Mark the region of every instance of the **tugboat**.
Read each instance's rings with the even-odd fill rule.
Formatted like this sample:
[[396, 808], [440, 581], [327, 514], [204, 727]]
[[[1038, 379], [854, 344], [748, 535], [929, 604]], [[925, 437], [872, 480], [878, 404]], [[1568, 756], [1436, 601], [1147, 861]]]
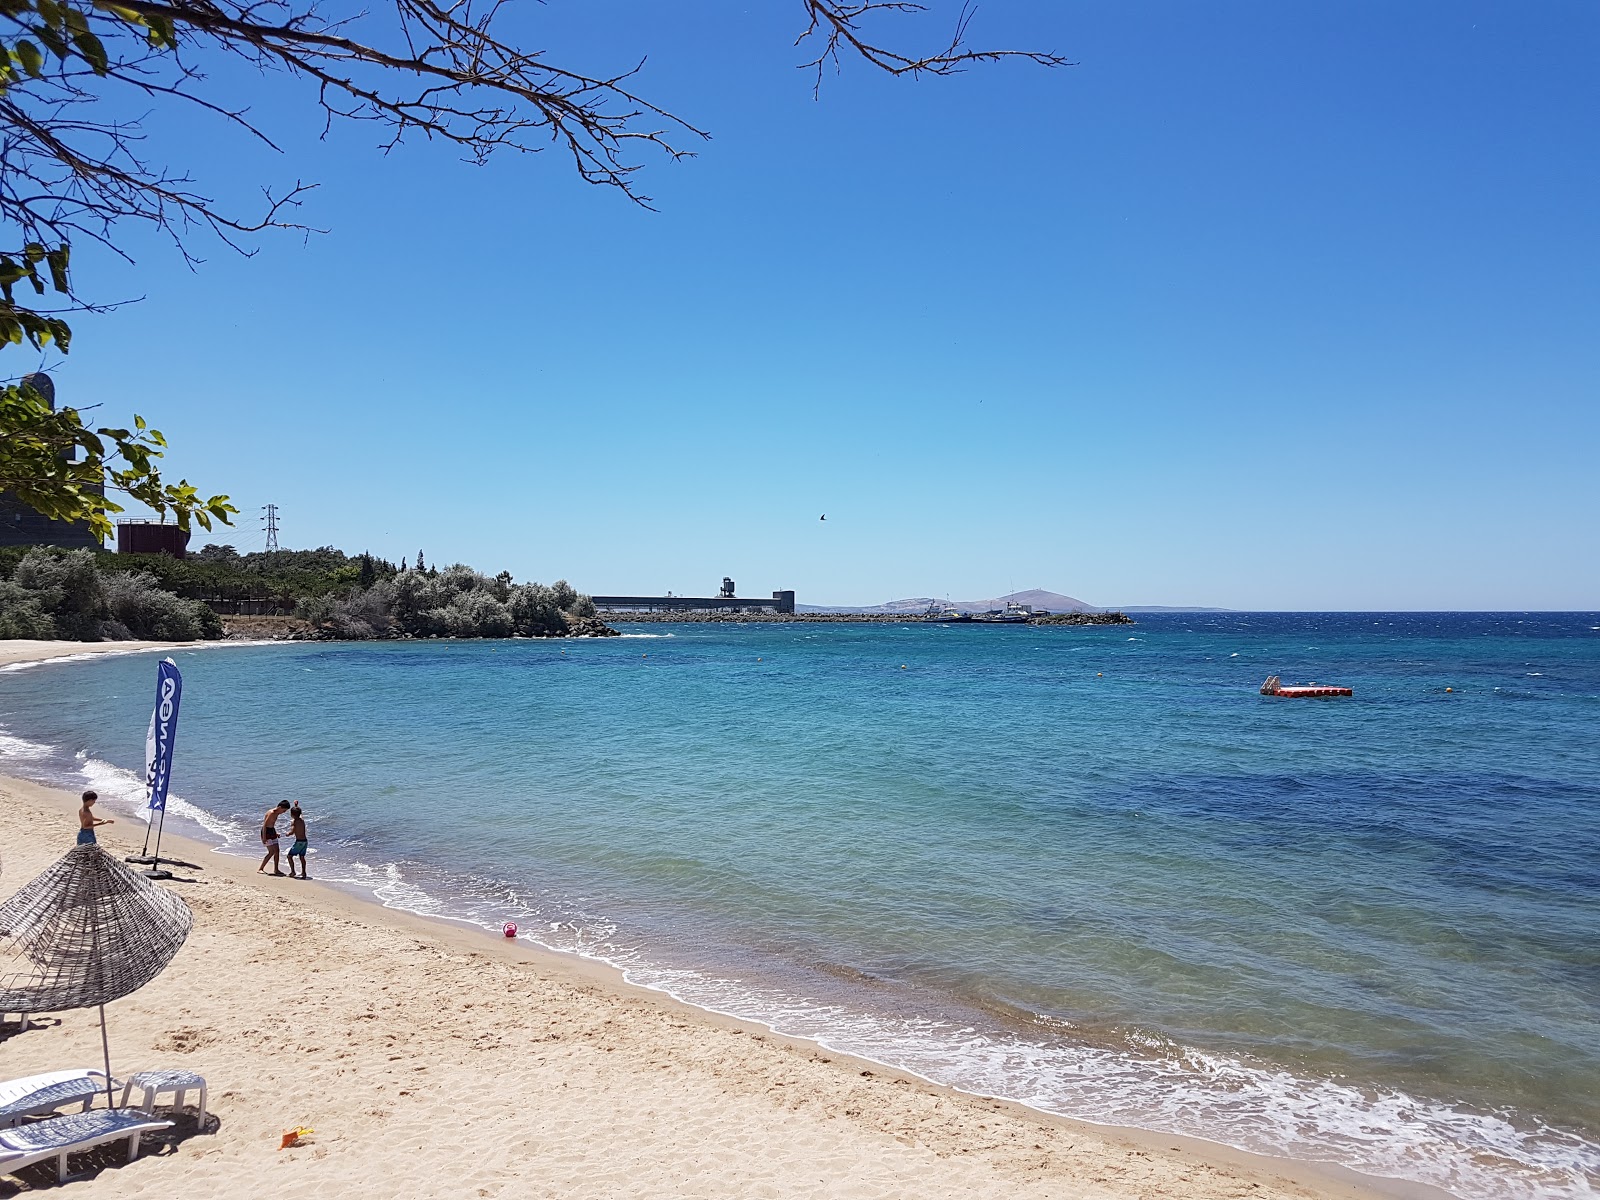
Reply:
[[994, 610], [984, 613], [970, 613], [951, 608], [940, 609], [937, 605], [930, 606], [920, 619], [925, 622], [945, 624], [964, 623], [987, 624], [1026, 624], [1034, 614], [1025, 606], [1009, 603], [1004, 610]]
[[1320, 698], [1349, 697], [1353, 696], [1353, 688], [1333, 685], [1319, 685], [1314, 682], [1306, 685], [1282, 685], [1278, 676], [1274, 675], [1268, 678], [1260, 688], [1260, 694], [1264, 696], [1291, 698]]
[[994, 610], [987, 613], [975, 615], [972, 619], [977, 623], [994, 624], [1026, 624], [1032, 616], [1031, 610], [1014, 602], [1007, 604], [1004, 610]]

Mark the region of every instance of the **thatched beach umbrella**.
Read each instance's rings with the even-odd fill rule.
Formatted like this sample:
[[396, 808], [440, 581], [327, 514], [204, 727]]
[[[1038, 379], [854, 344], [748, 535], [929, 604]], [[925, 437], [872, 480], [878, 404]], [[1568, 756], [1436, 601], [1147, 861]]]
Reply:
[[109, 1051], [104, 1005], [145, 985], [163, 970], [181, 947], [192, 926], [193, 913], [181, 899], [147, 880], [93, 844], [75, 847], [0, 906], [0, 1011], [30, 1014], [99, 1006], [109, 1103], [111, 1090]]

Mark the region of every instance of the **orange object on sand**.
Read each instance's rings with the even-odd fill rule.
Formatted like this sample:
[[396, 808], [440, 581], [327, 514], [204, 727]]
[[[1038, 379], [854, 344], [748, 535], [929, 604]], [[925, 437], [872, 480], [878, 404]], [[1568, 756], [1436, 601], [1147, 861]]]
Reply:
[[301, 1139], [312, 1135], [315, 1131], [309, 1127], [298, 1127], [284, 1132], [279, 1149], [293, 1148], [301, 1144]]

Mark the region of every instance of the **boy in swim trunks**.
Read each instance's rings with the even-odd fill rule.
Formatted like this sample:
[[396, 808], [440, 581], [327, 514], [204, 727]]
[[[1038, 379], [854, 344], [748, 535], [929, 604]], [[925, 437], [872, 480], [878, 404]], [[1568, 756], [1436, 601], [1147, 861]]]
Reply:
[[279, 816], [291, 807], [289, 801], [281, 801], [265, 814], [260, 834], [261, 842], [267, 848], [257, 873], [263, 873], [270, 860], [273, 867], [272, 874], [280, 876], [284, 875], [279, 866], [279, 856], [280, 852], [279, 837], [275, 823]]
[[90, 790], [82, 793], [82, 806], [79, 813], [80, 826], [75, 844], [82, 845], [92, 845], [97, 843], [95, 827], [115, 823], [113, 819], [101, 819], [93, 816], [92, 809], [98, 798], [96, 792]]
[[291, 879], [295, 877], [295, 858], [300, 858], [300, 870], [298, 878], [309, 879], [306, 869], [307, 835], [306, 826], [301, 807], [297, 803], [290, 809], [292, 844], [287, 856]]

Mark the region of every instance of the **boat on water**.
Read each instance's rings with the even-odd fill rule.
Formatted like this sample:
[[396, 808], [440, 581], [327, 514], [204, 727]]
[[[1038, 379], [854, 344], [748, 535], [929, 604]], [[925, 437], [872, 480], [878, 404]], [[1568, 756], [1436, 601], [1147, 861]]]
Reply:
[[993, 610], [983, 613], [969, 613], [952, 608], [940, 609], [932, 605], [921, 618], [925, 622], [945, 624], [965, 623], [986, 624], [1026, 624], [1034, 614], [1026, 606], [1010, 603], [1002, 610]]
[[1291, 698], [1320, 698], [1349, 697], [1353, 696], [1353, 688], [1335, 685], [1319, 685], [1314, 682], [1303, 685], [1282, 685], [1279, 676], [1269, 676], [1260, 689], [1260, 694], [1264, 696]]
[[1003, 610], [994, 610], [981, 614], [974, 614], [972, 619], [975, 623], [994, 624], [1026, 624], [1033, 615], [1028, 607], [1009, 602]]

